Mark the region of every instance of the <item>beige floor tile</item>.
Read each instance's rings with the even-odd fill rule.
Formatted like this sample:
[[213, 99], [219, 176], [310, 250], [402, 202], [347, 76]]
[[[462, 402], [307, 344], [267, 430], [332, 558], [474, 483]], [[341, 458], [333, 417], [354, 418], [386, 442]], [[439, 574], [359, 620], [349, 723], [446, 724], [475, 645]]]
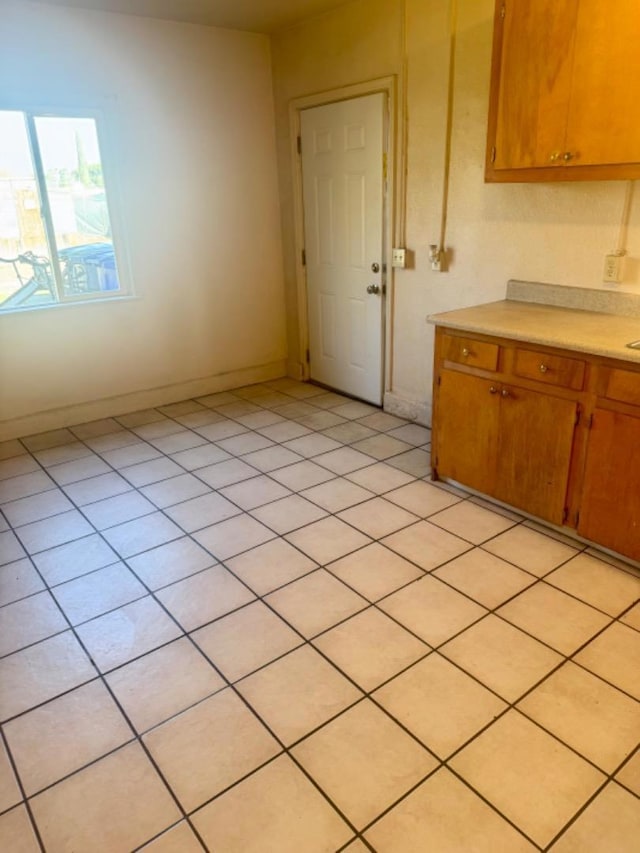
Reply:
[[366, 837], [375, 850], [385, 853], [407, 853], [411, 851], [431, 851], [440, 853], [532, 853], [537, 849], [448, 770], [443, 767], [366, 832]]
[[427, 477], [431, 472], [431, 464], [430, 453], [418, 448], [414, 448], [406, 452], [389, 458], [388, 463], [397, 468], [416, 477]]
[[[261, 434], [270, 439], [277, 442], [286, 442], [296, 438], [310, 434], [311, 430], [298, 423], [284, 420], [279, 420], [281, 421], [265, 427], [258, 427], [257, 430]], [[267, 401], [271, 402], [270, 395]], [[268, 398], [263, 397], [263, 401]], [[276, 399], [276, 403], [281, 402]]]
[[255, 468], [262, 472], [267, 473], [300, 462], [303, 458], [298, 454], [294, 453], [286, 448], [281, 446], [275, 446], [249, 454], [243, 458]]
[[358, 839], [356, 839], [344, 849], [344, 853], [368, 853], [369, 848], [365, 846], [363, 842]]
[[514, 526], [514, 522], [497, 513], [487, 509], [469, 501], [462, 501], [430, 517], [431, 522], [464, 539], [478, 545]]
[[76, 509], [20, 527], [18, 533], [22, 545], [28, 554], [35, 554], [41, 551], [81, 538], [94, 532], [92, 527]]
[[336, 478], [304, 491], [300, 494], [307, 499], [312, 501], [330, 512], [338, 512], [373, 497], [373, 493], [344, 478]]
[[20, 806], [0, 816], [0, 849], [17, 853], [40, 853], [41, 849], [34, 832], [25, 806]]
[[363, 695], [315, 651], [305, 645], [236, 684], [238, 690], [284, 743], [291, 744], [322, 724], [359, 699]]
[[0, 607], [39, 592], [44, 589], [44, 584], [29, 560], [24, 558], [0, 567]]
[[160, 451], [143, 441], [139, 441], [134, 443], [128, 443], [124, 446], [119, 446], [112, 449], [101, 449], [98, 451], [107, 463], [118, 470], [127, 467], [161, 457]]
[[366, 416], [378, 413], [378, 410], [372, 406], [355, 401], [349, 401], [333, 409], [339, 416], [349, 419], [356, 419], [363, 418]]
[[8, 530], [0, 533], [0, 565], [4, 565], [8, 563], [16, 561], [25, 557], [26, 553], [24, 549], [15, 535], [12, 531]]
[[0, 460], [3, 460], [11, 458], [15, 456], [26, 455], [26, 450], [18, 439], [13, 439], [0, 442]]
[[630, 610], [624, 616], [620, 617], [620, 621], [629, 626], [634, 628], [640, 632], [640, 603], [637, 604]]
[[281, 538], [277, 538], [225, 562], [229, 569], [259, 595], [263, 595], [317, 568], [317, 564]]
[[57, 486], [50, 477], [43, 471], [39, 470], [29, 473], [0, 481], [0, 503], [4, 503], [16, 500], [33, 495], [48, 490], [53, 489]]
[[520, 702], [518, 708], [560, 739], [608, 773], [612, 773], [636, 747], [640, 738], [640, 705], [619, 691], [569, 661]]
[[162, 437], [150, 439], [149, 443], [165, 454], [171, 454], [194, 448], [206, 444], [206, 439], [194, 432], [188, 429], [178, 433]]
[[99, 670], [105, 672], [129, 661], [180, 636], [182, 632], [169, 616], [151, 597], [148, 596], [81, 625], [76, 630]]
[[482, 617], [487, 612], [484, 608], [435, 578], [428, 576], [417, 581], [386, 598], [379, 603], [380, 608], [409, 629], [431, 646], [438, 646]]
[[365, 700], [347, 711], [312, 735], [293, 749], [293, 754], [338, 807], [357, 828], [361, 829], [437, 767], [437, 760], [369, 700]]
[[486, 550], [523, 569], [541, 577], [568, 560], [577, 553], [576, 549], [557, 541], [550, 536], [545, 535], [522, 525], [518, 525], [503, 533], [483, 545]]
[[184, 533], [181, 529], [161, 513], [157, 512], [138, 519], [121, 524], [104, 531], [103, 536], [107, 541], [123, 558], [127, 558], [181, 537]]
[[[81, 442], [75, 442], [44, 450], [35, 452], [34, 455], [38, 462], [45, 467], [50, 467], [55, 465], [93, 455], [91, 449]], [[36, 470], [37, 466], [34, 466], [27, 470]], [[28, 457], [23, 457], [27, 461]], [[0, 468], [3, 469], [3, 463]], [[23, 474], [23, 471], [18, 472]]]
[[316, 433], [311, 433], [286, 442], [285, 447], [303, 457], [308, 458], [340, 448], [341, 446], [340, 442], [334, 440], [324, 435]]
[[364, 468], [353, 472], [347, 475], [347, 479], [367, 489], [377, 495], [383, 494], [389, 491], [394, 490], [411, 482], [414, 478], [413, 476], [397, 469], [384, 462], [379, 462]]
[[[274, 412], [267, 410], [261, 410], [261, 411], [244, 415], [237, 416], [237, 420], [245, 426], [256, 431], [261, 428], [286, 422], [282, 417]], [[262, 395], [258, 401], [262, 406], [262, 397], [268, 395]]]
[[412, 482], [386, 494], [385, 498], [420, 517], [424, 518], [460, 502], [459, 498], [442, 489], [420, 480]]
[[67, 499], [62, 491], [58, 489], [52, 489], [2, 505], [2, 510], [9, 524], [15, 528], [24, 525], [66, 512], [73, 509], [72, 503]]
[[323, 434], [344, 444], [350, 444], [368, 437], [375, 435], [375, 431], [357, 422], [347, 421], [325, 429], [323, 430]]
[[353, 444], [352, 448], [357, 451], [362, 452], [378, 460], [385, 460], [411, 449], [413, 446], [391, 436], [379, 434], [364, 439]]
[[268, 503], [288, 496], [292, 493], [279, 483], [266, 475], [261, 475], [221, 489], [220, 493], [244, 510], [248, 511]]
[[313, 640], [315, 645], [366, 692], [371, 691], [428, 652], [429, 648], [375, 608], [369, 608]]
[[147, 590], [135, 577], [129, 569], [120, 562], [57, 586], [51, 591], [72, 624], [76, 625], [142, 597], [147, 595]]
[[198, 477], [209, 485], [217, 490], [230, 485], [255, 477], [259, 473], [256, 468], [239, 459], [232, 458], [227, 460], [215, 463], [203, 468], [198, 468]]
[[417, 424], [411, 423], [404, 426], [393, 429], [388, 433], [392, 436], [416, 446], [424, 445], [431, 440], [431, 430], [425, 427], [420, 426]]
[[441, 650], [442, 654], [457, 664], [508, 701], [512, 703], [561, 662], [563, 657], [497, 617], [490, 615], [445, 645]]
[[134, 433], [145, 440], [172, 435], [184, 431], [184, 428], [178, 423], [171, 419], [165, 417], [155, 410], [159, 417], [155, 417], [153, 421], [146, 422], [141, 424], [130, 424], [128, 425]]
[[155, 512], [157, 507], [136, 491], [130, 491], [85, 505], [82, 512], [98, 530], [104, 530], [108, 528], [139, 517]]
[[470, 544], [455, 536], [431, 524], [427, 521], [421, 521], [383, 539], [383, 544], [415, 563], [423, 569], [428, 571], [458, 556], [471, 548]]
[[32, 795], [131, 740], [134, 735], [122, 714], [102, 683], [96, 679], [6, 724], [5, 733], [27, 796]]
[[338, 517], [375, 539], [386, 536], [419, 520], [416, 516], [380, 497], [376, 497], [370, 500], [341, 512]]
[[122, 427], [117, 421], [112, 418], [107, 418], [85, 423], [71, 428], [74, 435], [81, 439], [91, 438], [110, 434], [121, 431]]
[[64, 428], [36, 434], [21, 439], [22, 443], [31, 451], [34, 452], [58, 446], [76, 441], [75, 437], [68, 429]]
[[341, 848], [353, 833], [311, 783], [287, 756], [282, 755], [193, 815], [194, 823], [209, 848], [227, 853], [263, 853], [267, 850], [276, 850], [280, 853], [330, 853]]
[[98, 535], [94, 534], [33, 556], [33, 561], [49, 586], [55, 585], [117, 562], [119, 558], [115, 551]]
[[507, 707], [505, 703], [438, 654], [433, 653], [375, 692], [374, 698], [431, 750], [442, 759], [446, 758], [489, 723]]
[[434, 575], [472, 598], [489, 609], [493, 609], [534, 583], [535, 577], [517, 568], [480, 548], [475, 548], [432, 572]]
[[192, 430], [221, 421], [223, 417], [213, 410], [204, 408], [204, 409], [189, 414], [176, 416], [176, 420], [184, 426]]
[[286, 536], [287, 540], [321, 565], [331, 562], [370, 543], [370, 538], [336, 518], [326, 518], [305, 527]]
[[140, 491], [157, 507], [163, 509], [199, 496], [204, 495], [210, 492], [210, 488], [196, 477], [191, 474], [185, 473], [166, 480], [143, 487]]
[[611, 621], [609, 617], [543, 582], [538, 582], [498, 610], [498, 614], [513, 624], [544, 642], [568, 657]]
[[196, 540], [219, 560], [224, 560], [237, 555], [274, 538], [276, 534], [246, 514], [244, 513], [206, 528], [193, 535]]
[[179, 811], [152, 765], [138, 744], [131, 744], [104, 758], [37, 796], [31, 802], [34, 816], [47, 850], [58, 851], [90, 850], [94, 853], [112, 853], [116, 850], [132, 850], [180, 818]]
[[622, 784], [634, 792], [640, 798], [640, 749], [635, 754], [616, 775], [616, 779]]
[[187, 533], [193, 532], [233, 517], [241, 513], [239, 508], [219, 494], [215, 493], [209, 493], [185, 501], [167, 509], [166, 514]]
[[379, 543], [373, 543], [328, 565], [328, 569], [369, 600], [376, 601], [423, 575], [422, 570]]
[[403, 419], [384, 412], [376, 412], [360, 419], [360, 422], [369, 427], [382, 432], [387, 432], [407, 425], [407, 421]]
[[140, 849], [146, 853], [202, 853], [203, 848], [194, 833], [186, 822], [182, 821], [172, 828], [168, 830], [157, 838]]
[[97, 673], [80, 645], [71, 632], [67, 631], [14, 654], [0, 661], [0, 721], [5, 720], [96, 677]]
[[302, 638], [288, 627], [280, 618], [261, 602], [255, 602], [193, 633], [192, 638], [203, 651], [230, 681], [236, 681], [298, 646], [303, 642]]
[[0, 657], [23, 648], [67, 629], [68, 624], [48, 590], [5, 606], [0, 609]]
[[262, 523], [281, 535], [292, 531], [325, 517], [327, 512], [311, 502], [298, 495], [291, 495], [280, 500], [255, 509], [251, 514]]
[[251, 591], [222, 566], [218, 565], [180, 581], [157, 592], [157, 598], [177, 620], [185, 631], [191, 631], [240, 607], [255, 598]]
[[592, 556], [580, 554], [550, 575], [546, 580], [551, 584], [612, 615], [617, 616], [640, 598], [640, 577], [636, 577]]
[[334, 473], [309, 460], [306, 460], [272, 472], [271, 476], [283, 485], [294, 491], [301, 491], [328, 481], [335, 477]]
[[48, 470], [49, 474], [58, 485], [63, 486], [77, 481], [109, 472], [111, 468], [97, 455], [92, 453], [92, 455], [58, 465], [51, 466]]
[[227, 452], [235, 456], [247, 454], [270, 447], [274, 446], [273, 442], [263, 436], [253, 432], [246, 432], [235, 436], [220, 440], [217, 445]]
[[230, 459], [230, 455], [225, 452], [217, 446], [210, 444], [207, 444], [174, 453], [173, 452], [172, 457], [175, 462], [188, 471], [194, 471], [205, 468]]
[[150, 589], [155, 590], [173, 583], [215, 565], [217, 561], [212, 555], [188, 537], [183, 537], [128, 559], [127, 563], [136, 574]]
[[187, 638], [181, 638], [114, 671], [105, 678], [138, 732], [142, 732], [166, 720], [224, 687], [224, 681]]
[[640, 634], [627, 626], [616, 623], [607, 629], [574, 657], [576, 662], [640, 700]]
[[0, 813], [5, 811], [17, 804], [23, 799], [13, 770], [3, 742], [0, 742]]
[[160, 769], [185, 809], [190, 812], [280, 752], [278, 743], [231, 689], [225, 689], [146, 734], [144, 740]]
[[138, 488], [149, 485], [179, 475], [183, 473], [183, 469], [172, 460], [166, 457], [159, 458], [146, 461], [132, 466], [126, 467], [120, 469], [120, 474], [133, 485]]
[[292, 626], [308, 639], [333, 626], [362, 609], [368, 606], [368, 602], [326, 571], [322, 568], [270, 594], [265, 600], [273, 608]]
[[450, 761], [452, 768], [463, 776], [473, 787], [534, 841], [541, 846], [545, 847], [605, 781], [605, 776], [541, 729], [513, 710], [502, 717]]
[[312, 414], [308, 414], [302, 417], [298, 418], [298, 422], [316, 431], [326, 430], [334, 426], [340, 425], [345, 422], [344, 418], [334, 413], [334, 411], [326, 411], [316, 411]]
[[619, 853], [637, 853], [640, 834], [640, 809], [637, 798], [614, 783], [610, 783], [586, 809], [583, 813], [551, 849], [555, 853], [600, 853], [604, 851]]

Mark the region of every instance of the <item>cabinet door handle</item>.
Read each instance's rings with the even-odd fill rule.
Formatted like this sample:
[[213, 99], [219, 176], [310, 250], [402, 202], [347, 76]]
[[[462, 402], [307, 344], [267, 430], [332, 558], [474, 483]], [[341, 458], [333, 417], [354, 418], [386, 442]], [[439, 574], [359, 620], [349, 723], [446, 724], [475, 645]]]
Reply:
[[572, 152], [568, 151], [563, 154], [563, 160], [567, 162], [571, 161], [576, 155]]
[[543, 374], [547, 373], [549, 368], [548, 367], [546, 364], [542, 363], [541, 363], [539, 367], [540, 372]]
[[550, 162], [554, 163], [559, 161], [561, 157], [561, 152], [557, 151], [555, 151], [551, 153], [550, 158]]
[[509, 390], [505, 388], [506, 389], [502, 389], [501, 394], [503, 398], [507, 398], [511, 396], [510, 392]]
[[470, 355], [470, 351], [469, 348], [465, 347], [462, 350], [462, 354], [464, 357], [468, 357]]
[[491, 386], [489, 389], [489, 392], [491, 395], [495, 395], [498, 391], [498, 390], [495, 386]]

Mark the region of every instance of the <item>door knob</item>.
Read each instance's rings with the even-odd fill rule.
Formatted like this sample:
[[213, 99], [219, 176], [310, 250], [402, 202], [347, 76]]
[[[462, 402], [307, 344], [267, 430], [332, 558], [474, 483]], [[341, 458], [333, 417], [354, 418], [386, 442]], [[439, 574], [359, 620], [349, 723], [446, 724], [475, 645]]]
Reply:
[[380, 291], [380, 287], [376, 284], [371, 284], [366, 289], [368, 294], [378, 294]]
[[374, 273], [379, 273], [380, 271], [380, 265], [376, 262], [375, 262], [371, 264], [371, 271]]

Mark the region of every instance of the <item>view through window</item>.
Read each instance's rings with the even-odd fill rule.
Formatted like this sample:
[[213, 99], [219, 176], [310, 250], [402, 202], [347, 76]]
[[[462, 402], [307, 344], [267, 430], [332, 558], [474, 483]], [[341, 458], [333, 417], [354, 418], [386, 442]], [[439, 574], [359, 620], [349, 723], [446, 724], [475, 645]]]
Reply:
[[95, 118], [46, 115], [15, 111], [0, 110], [0, 313], [118, 295], [122, 293], [116, 262]]

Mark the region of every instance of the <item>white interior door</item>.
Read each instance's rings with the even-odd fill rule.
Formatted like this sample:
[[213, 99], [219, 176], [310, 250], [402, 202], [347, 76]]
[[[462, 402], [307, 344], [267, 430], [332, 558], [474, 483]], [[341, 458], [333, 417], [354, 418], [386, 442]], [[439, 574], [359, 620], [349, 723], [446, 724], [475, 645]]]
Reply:
[[372, 403], [382, 404], [383, 382], [384, 278], [383, 233], [384, 170], [383, 166], [385, 94], [380, 93], [304, 110], [301, 114], [302, 162], [307, 275], [310, 375], [312, 379]]

